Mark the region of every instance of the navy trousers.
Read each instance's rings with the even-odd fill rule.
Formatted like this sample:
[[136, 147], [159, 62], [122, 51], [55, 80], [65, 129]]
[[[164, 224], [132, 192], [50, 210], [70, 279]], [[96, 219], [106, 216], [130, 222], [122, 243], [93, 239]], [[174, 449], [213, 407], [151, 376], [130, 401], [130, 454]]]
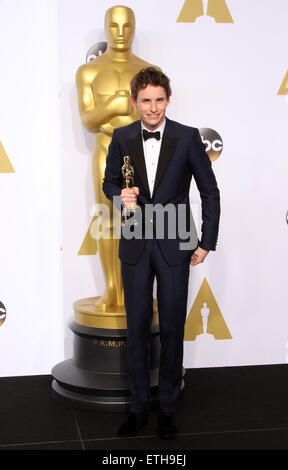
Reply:
[[145, 249], [138, 263], [133, 265], [122, 262], [121, 266], [124, 292], [128, 334], [127, 343], [127, 353], [130, 399], [130, 411], [136, 413], [146, 410], [149, 405], [150, 393], [150, 360], [151, 326], [153, 315], [153, 286], [155, 277], [157, 282], [157, 295], [161, 349], [159, 369], [159, 378], [158, 397], [161, 411], [167, 413], [174, 413], [177, 400], [181, 389], [182, 376], [184, 326], [186, 318], [189, 271], [189, 261], [179, 266], [171, 266], [166, 263], [156, 239], [146, 240]]

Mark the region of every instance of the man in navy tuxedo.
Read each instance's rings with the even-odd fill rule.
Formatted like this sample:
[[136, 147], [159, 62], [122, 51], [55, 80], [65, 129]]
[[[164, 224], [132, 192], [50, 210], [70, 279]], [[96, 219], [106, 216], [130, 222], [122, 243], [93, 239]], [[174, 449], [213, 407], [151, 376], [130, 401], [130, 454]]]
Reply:
[[[147, 422], [149, 404], [150, 378], [149, 349], [153, 311], [153, 281], [157, 279], [157, 297], [161, 350], [160, 357], [158, 395], [160, 410], [158, 425], [159, 437], [170, 438], [176, 436], [177, 430], [173, 420], [177, 399], [181, 390], [184, 328], [187, 310], [187, 296], [190, 265], [194, 266], [203, 262], [209, 251], [216, 249], [220, 212], [220, 201], [219, 192], [211, 163], [201, 139], [198, 129], [181, 124], [166, 118], [166, 109], [170, 101], [171, 91], [168, 77], [160, 71], [150, 67], [140, 71], [131, 81], [131, 103], [139, 112], [140, 120], [129, 125], [114, 130], [108, 153], [103, 188], [106, 197], [111, 200], [119, 196], [124, 207], [140, 206], [141, 212], [141, 232], [135, 227], [135, 236], [125, 236], [125, 226], [122, 231], [119, 247], [127, 320], [127, 352], [129, 384], [131, 398], [128, 419], [119, 429], [119, 436], [135, 436], [141, 426]], [[201, 235], [198, 239], [190, 208], [189, 191], [193, 176], [201, 197], [202, 213]], [[123, 189], [123, 178], [121, 170], [125, 155], [129, 155], [134, 171], [135, 187]]]

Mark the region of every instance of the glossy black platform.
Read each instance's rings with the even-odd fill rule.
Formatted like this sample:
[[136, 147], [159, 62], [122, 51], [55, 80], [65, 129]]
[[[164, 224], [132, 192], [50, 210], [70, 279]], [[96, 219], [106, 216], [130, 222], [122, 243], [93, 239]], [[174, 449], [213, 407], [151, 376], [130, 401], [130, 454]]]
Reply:
[[[84, 326], [72, 321], [69, 326], [73, 334], [73, 357], [53, 366], [52, 375], [54, 379], [52, 383], [52, 392], [54, 397], [60, 400], [65, 404], [79, 408], [104, 411], [126, 411], [129, 407], [129, 392], [127, 366], [127, 330], [95, 328]], [[151, 364], [150, 379], [152, 400], [156, 397], [158, 382], [158, 368], [160, 357], [159, 325], [154, 325], [151, 330]]]
[[176, 420], [178, 425], [179, 435], [174, 441], [162, 441], [156, 435], [157, 413], [152, 411], [150, 422], [136, 438], [120, 439], [117, 435], [117, 429], [125, 417], [125, 413], [81, 410], [73, 407], [66, 407], [52, 397], [51, 390], [52, 376], [43, 376], [0, 378], [0, 450], [100, 450], [110, 452], [121, 450], [158, 450], [194, 451], [199, 450], [288, 450], [288, 364], [278, 365], [197, 369], [186, 370], [185, 387], [180, 398]]

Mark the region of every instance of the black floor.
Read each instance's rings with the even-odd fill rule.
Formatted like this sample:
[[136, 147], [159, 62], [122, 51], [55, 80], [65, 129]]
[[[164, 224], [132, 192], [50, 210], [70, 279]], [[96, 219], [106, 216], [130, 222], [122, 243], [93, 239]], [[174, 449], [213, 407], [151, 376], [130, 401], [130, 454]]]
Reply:
[[112, 453], [118, 450], [180, 451], [211, 450], [288, 450], [288, 365], [273, 365], [271, 366], [258, 366], [186, 370], [185, 379], [186, 385], [180, 400], [176, 419], [178, 426], [179, 434], [176, 439], [169, 441], [159, 439], [156, 434], [157, 414], [152, 412], [150, 421], [138, 437], [123, 439], [117, 438], [117, 430], [125, 417], [124, 413], [108, 413], [67, 408], [51, 396], [51, 376], [32, 376], [28, 377], [0, 378], [0, 450], [100, 450]]

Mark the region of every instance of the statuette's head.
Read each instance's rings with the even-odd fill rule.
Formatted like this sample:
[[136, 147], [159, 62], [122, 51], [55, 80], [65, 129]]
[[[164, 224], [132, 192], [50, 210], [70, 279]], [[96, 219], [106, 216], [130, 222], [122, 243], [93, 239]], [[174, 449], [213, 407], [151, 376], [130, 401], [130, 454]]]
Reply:
[[107, 10], [105, 17], [105, 30], [106, 36], [108, 43], [108, 47], [118, 50], [124, 50], [130, 48], [132, 45], [133, 40], [135, 31], [135, 16], [133, 10], [128, 7], [124, 6], [114, 6]]

